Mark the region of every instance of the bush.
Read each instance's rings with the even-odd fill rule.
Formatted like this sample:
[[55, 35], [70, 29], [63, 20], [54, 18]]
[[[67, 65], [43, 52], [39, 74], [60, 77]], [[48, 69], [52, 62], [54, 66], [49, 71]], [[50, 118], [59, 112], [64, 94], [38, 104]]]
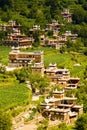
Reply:
[[78, 117], [78, 118], [75, 124], [75, 129], [78, 130], [87, 130], [87, 113], [85, 114], [81, 115], [83, 116]]

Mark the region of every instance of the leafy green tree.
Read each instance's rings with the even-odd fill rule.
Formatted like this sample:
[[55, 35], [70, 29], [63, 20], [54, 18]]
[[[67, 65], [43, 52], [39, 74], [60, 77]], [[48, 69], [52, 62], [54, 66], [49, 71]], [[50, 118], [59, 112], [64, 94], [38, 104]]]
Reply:
[[2, 8], [7, 5], [7, 6], [11, 7], [13, 2], [13, 0], [0, 0], [0, 7]]
[[39, 89], [40, 93], [44, 93], [46, 89], [49, 85], [50, 83], [48, 78], [44, 76], [45, 77], [41, 77], [41, 79], [39, 83]]
[[72, 96], [76, 97], [77, 90], [75, 89], [73, 90], [66, 91], [66, 97], [74, 97]]
[[43, 12], [48, 23], [49, 22], [50, 24], [51, 18], [52, 20], [50, 10], [50, 6], [46, 7], [43, 11]]
[[83, 47], [83, 44], [81, 40], [82, 39], [78, 39], [74, 42], [69, 39], [68, 38], [67, 44], [67, 48], [66, 46], [68, 52], [69, 51], [73, 51], [80, 52], [78, 51], [82, 48], [80, 47]]
[[29, 14], [29, 18], [36, 18], [37, 14], [37, 6], [35, 5], [36, 6], [33, 5], [30, 10]]
[[79, 5], [80, 4], [83, 4], [87, 1], [85, 0], [78, 0]]
[[29, 77], [30, 82], [32, 90], [32, 92], [34, 92], [35, 93], [37, 88], [38, 89], [39, 89], [40, 92], [43, 93], [45, 92], [46, 87], [48, 87], [49, 83], [50, 83], [48, 78], [44, 77], [43, 78], [40, 74], [36, 73], [37, 74], [31, 74]]
[[86, 11], [87, 9], [87, 2], [85, 2], [82, 6]]
[[85, 21], [85, 11], [82, 7], [78, 6], [79, 7], [76, 6], [73, 12], [73, 17], [72, 17], [74, 22], [77, 24], [79, 24]]
[[0, 69], [0, 73], [5, 74], [6, 70], [5, 66], [2, 66], [1, 64]]
[[36, 30], [33, 34], [34, 41], [33, 46], [38, 47], [40, 44], [40, 39], [39, 38], [40, 34], [40, 30]]
[[68, 128], [66, 124], [67, 123], [62, 122], [64, 123], [60, 123], [58, 126], [58, 130], [68, 130]]
[[5, 32], [4, 31], [0, 31], [0, 44], [2, 44], [2, 41], [5, 37]]
[[79, 89], [77, 90], [76, 91], [77, 103], [79, 104], [83, 104], [83, 109], [86, 114], [87, 110], [87, 103], [86, 105], [87, 99], [87, 95], [86, 97], [87, 93], [87, 80], [83, 80], [82, 84], [81, 84]]
[[0, 111], [0, 130], [11, 130], [12, 126], [12, 121], [10, 115], [6, 113], [1, 110]]
[[46, 0], [46, 4], [45, 2], [46, 6], [50, 6], [51, 17], [54, 18], [55, 18], [56, 14], [58, 14], [59, 4], [58, 0], [53, 1], [55, 0]]
[[66, 50], [66, 46], [62, 46], [60, 49], [60, 53], [64, 53]]
[[78, 118], [75, 124], [75, 129], [78, 130], [87, 130], [87, 113], [85, 114], [81, 115], [83, 116], [78, 117]]
[[37, 129], [38, 130], [47, 130], [48, 126], [48, 122], [49, 124], [48, 120], [44, 119], [45, 120], [42, 120]]
[[53, 31], [52, 30], [48, 30], [47, 35], [50, 36], [48, 37], [53, 36]]
[[87, 65], [84, 72], [84, 77], [86, 80], [87, 76]]
[[35, 23], [38, 24], [39, 22], [39, 25], [43, 28], [44, 28], [47, 22], [47, 21], [44, 14], [42, 10], [38, 10], [37, 13]]
[[31, 69], [27, 67], [23, 67], [22, 69], [16, 70], [15, 69], [14, 73], [16, 77], [18, 81], [19, 80], [20, 83], [25, 82], [28, 78], [29, 74], [31, 73]]

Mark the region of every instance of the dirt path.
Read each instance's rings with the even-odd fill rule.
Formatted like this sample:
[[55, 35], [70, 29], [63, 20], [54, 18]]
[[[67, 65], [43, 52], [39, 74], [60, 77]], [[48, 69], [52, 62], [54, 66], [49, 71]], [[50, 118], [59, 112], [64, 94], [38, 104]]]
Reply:
[[19, 127], [20, 128], [14, 129], [17, 130], [37, 130], [37, 126], [35, 124], [31, 123], [31, 124], [24, 125]]
[[31, 120], [29, 124], [20, 123], [19, 127], [14, 129], [15, 130], [37, 130], [37, 125], [36, 125], [39, 121], [43, 120], [43, 117], [42, 116], [38, 116], [40, 117], [33, 119], [32, 122]]

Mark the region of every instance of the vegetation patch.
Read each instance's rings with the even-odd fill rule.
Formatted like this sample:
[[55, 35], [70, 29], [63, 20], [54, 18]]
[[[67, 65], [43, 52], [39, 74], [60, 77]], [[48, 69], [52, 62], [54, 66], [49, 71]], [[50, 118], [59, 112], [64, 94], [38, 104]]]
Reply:
[[31, 95], [31, 93], [28, 89], [24, 84], [17, 84], [14, 83], [8, 86], [7, 85], [3, 87], [4, 86], [0, 86], [0, 104], [2, 108], [6, 110], [7, 109], [20, 105], [23, 105], [30, 101], [31, 97], [30, 99]]
[[0, 46], [0, 63], [2, 63], [6, 65], [7, 64], [9, 60], [9, 56], [8, 55], [11, 49], [10, 47], [2, 46]]

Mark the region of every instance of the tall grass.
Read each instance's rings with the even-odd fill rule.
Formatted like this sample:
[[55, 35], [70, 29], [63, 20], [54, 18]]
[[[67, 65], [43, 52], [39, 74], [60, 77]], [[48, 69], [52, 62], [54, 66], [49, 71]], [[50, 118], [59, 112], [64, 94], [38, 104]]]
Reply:
[[20, 105], [18, 106], [26, 104], [27, 101], [28, 103], [31, 99], [31, 92], [24, 84], [12, 83], [14, 84], [10, 84], [9, 86], [5, 85], [7, 86], [0, 86], [0, 102], [1, 108], [5, 109], [5, 110], [15, 106]]
[[2, 63], [6, 65], [7, 63], [8, 65], [9, 59], [9, 53], [11, 49], [10, 47], [2, 46], [0, 46], [0, 63]]

